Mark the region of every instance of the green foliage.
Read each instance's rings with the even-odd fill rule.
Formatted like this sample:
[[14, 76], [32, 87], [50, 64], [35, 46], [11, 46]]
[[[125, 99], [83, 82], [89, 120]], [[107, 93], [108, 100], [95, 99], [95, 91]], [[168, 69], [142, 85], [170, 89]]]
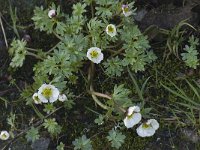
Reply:
[[[53, 3], [52, 9], [55, 9], [57, 14], [55, 18], [49, 18], [47, 14], [48, 14], [48, 9], [45, 9], [36, 7], [34, 14], [33, 20], [35, 24], [35, 28], [48, 33], [54, 33], [60, 40], [56, 47], [54, 47], [52, 55], [48, 56], [45, 60], [37, 64], [34, 69], [36, 75], [45, 76], [51, 75], [70, 78], [73, 74], [77, 72], [82, 65], [82, 61], [85, 60], [86, 50], [91, 46], [95, 46], [99, 47], [103, 50], [106, 50], [109, 45], [117, 44], [116, 41], [123, 41], [121, 49], [125, 49], [124, 58], [115, 57], [107, 59], [107, 61], [104, 65], [106, 69], [106, 73], [111, 76], [120, 76], [125, 66], [130, 65], [132, 70], [136, 71], [144, 71], [146, 64], [150, 63], [156, 59], [156, 58], [152, 51], [145, 51], [150, 48], [150, 47], [146, 37], [142, 35], [137, 26], [131, 21], [123, 20], [121, 23], [122, 28], [117, 28], [117, 32], [120, 34], [115, 37], [111, 38], [106, 35], [105, 30], [106, 26], [111, 23], [105, 19], [113, 17], [111, 16], [118, 15], [121, 11], [121, 6], [122, 4], [118, 1], [95, 1], [97, 5], [96, 10], [96, 17], [94, 13], [91, 18], [84, 16], [84, 13], [86, 13], [86, 5], [91, 4], [93, 1], [86, 1], [86, 3], [78, 3], [73, 5], [72, 16], [61, 14], [59, 5], [57, 8]], [[133, 2], [129, 5], [133, 8]], [[94, 10], [90, 10], [92, 14]], [[128, 20], [131, 18], [127, 18]]]
[[48, 131], [52, 136], [57, 135], [61, 132], [61, 126], [59, 125], [58, 124], [55, 119], [55, 118], [51, 119], [45, 119], [43, 124], [44, 128], [46, 128]]
[[132, 70], [136, 72], [139, 71], [144, 71], [145, 67], [145, 65], [153, 61], [157, 58], [152, 52], [145, 51], [145, 50], [150, 48], [149, 43], [147, 39], [147, 37], [143, 36], [141, 32], [139, 31], [138, 27], [133, 25], [134, 24], [129, 24], [125, 26], [124, 26], [121, 37], [124, 41], [125, 42], [123, 46], [123, 47], [125, 50], [125, 57], [123, 60], [124, 67], [130, 65], [131, 69]]
[[55, 51], [54, 55], [52, 56], [53, 57], [49, 56], [44, 61], [40, 63], [35, 66], [34, 70], [36, 74], [36, 76], [44, 76], [44, 77], [48, 75], [54, 75], [54, 77], [70, 77], [72, 74], [73, 76], [72, 72], [76, 72], [78, 68], [75, 67], [77, 63], [70, 61], [70, 55], [65, 51], [61, 51], [61, 50], [59, 51]]
[[178, 51], [182, 44], [184, 40], [184, 34], [186, 31], [184, 28], [183, 30], [181, 29], [183, 26], [187, 26], [193, 29], [194, 29], [194, 27], [188, 23], [187, 24], [187, 20], [183, 20], [177, 24], [172, 30], [167, 30], [163, 29], [160, 31], [168, 36], [166, 43], [166, 47], [168, 48], [164, 55], [164, 56], [167, 60], [168, 58], [171, 54], [174, 54], [178, 59], [179, 57], [179, 51]]
[[199, 52], [197, 51], [197, 47], [199, 44], [199, 39], [194, 37], [193, 34], [189, 39], [189, 45], [186, 45], [184, 49], [186, 52], [181, 54], [182, 58], [182, 59], [186, 64], [188, 66], [192, 68], [196, 69], [199, 64], [199, 61], [198, 56]]
[[54, 111], [55, 111], [56, 108], [52, 105], [54, 104], [45, 104], [44, 107], [46, 107], [42, 110], [48, 114]]
[[[58, 27], [63, 27], [58, 21], [57, 19], [49, 18], [48, 13], [48, 9], [44, 10], [45, 9], [41, 6], [42, 7], [36, 7], [34, 11], [34, 16], [32, 18], [33, 22], [34, 20], [35, 25], [35, 29], [40, 29], [40, 31], [46, 31], [48, 33], [52, 33], [54, 30], [54, 28], [57, 24], [58, 22]], [[51, 9], [55, 9], [56, 11], [56, 15], [58, 18], [61, 14], [60, 13], [60, 7], [57, 7], [57, 10], [55, 4], [52, 4], [52, 5]], [[59, 32], [61, 30], [60, 28]]]
[[143, 109], [142, 109], [141, 113], [143, 118], [150, 118], [150, 115], [149, 115], [152, 109], [153, 108], [145, 108]]
[[104, 122], [104, 116], [102, 115], [98, 115], [100, 116], [93, 121], [97, 124], [100, 125], [102, 125]]
[[11, 44], [11, 47], [9, 49], [9, 54], [12, 58], [10, 65], [13, 68], [21, 67], [22, 66], [25, 59], [26, 53], [27, 53], [26, 48], [27, 47], [25, 47], [27, 43], [25, 41], [21, 40], [22, 41], [14, 39]]
[[76, 3], [78, 4], [74, 4], [73, 7], [73, 12], [72, 12], [74, 16], [83, 16], [81, 15], [87, 11], [85, 9], [86, 5], [87, 4]]
[[89, 31], [89, 35], [87, 36], [91, 36], [92, 42], [92, 44], [97, 46], [98, 47], [104, 47], [109, 43], [104, 39], [102, 39], [102, 35], [101, 35], [105, 29], [104, 30], [103, 27], [105, 28], [106, 25], [101, 21], [103, 20], [99, 20], [96, 16], [95, 18], [91, 18], [89, 22], [87, 23], [87, 27]]
[[118, 86], [116, 85], [115, 84], [114, 91], [112, 97], [115, 102], [120, 106], [125, 107], [131, 106], [132, 104], [132, 102], [130, 98], [129, 97], [129, 96], [131, 92], [129, 89], [124, 88], [124, 85], [123, 84]]
[[56, 150], [64, 150], [65, 145], [61, 142], [60, 143], [56, 148]]
[[11, 112], [10, 117], [7, 118], [7, 122], [9, 126], [10, 124], [11, 129], [15, 129], [15, 125], [16, 115], [12, 113]]
[[[119, 112], [123, 112], [128, 107], [133, 105], [130, 95], [133, 93], [122, 85], [115, 85], [114, 90], [112, 95], [105, 94], [93, 91], [102, 89], [96, 88], [95, 81], [99, 80], [100, 82], [104, 81], [104, 73], [113, 81], [126, 73], [128, 66], [133, 72], [144, 71], [147, 64], [151, 63], [157, 58], [151, 49], [146, 36], [143, 35], [135, 24], [133, 18], [124, 16], [122, 12], [122, 6], [123, 2], [118, 0], [84, 0], [77, 3], [72, 6], [72, 12], [69, 14], [62, 13], [61, 7], [53, 4], [48, 8], [40, 7], [36, 7], [32, 19], [36, 29], [46, 32], [49, 40], [53, 39], [55, 44], [49, 51], [44, 45], [43, 49], [37, 50], [26, 47], [26, 42], [15, 39], [11, 45], [10, 54], [13, 58], [11, 66], [16, 67], [21, 67], [26, 55], [32, 56], [38, 59], [37, 64], [34, 65], [34, 74], [33, 78], [34, 82], [32, 85], [27, 85], [21, 94], [20, 98], [25, 99], [27, 105], [31, 106], [43, 123], [42, 126], [54, 137], [61, 133], [61, 129], [65, 130], [65, 126], [61, 126], [56, 122], [55, 118], [47, 118], [51, 115], [53, 115], [60, 110], [56, 108], [61, 104], [48, 104], [35, 105], [32, 96], [40, 87], [43, 83], [51, 84], [58, 88], [61, 94], [67, 94], [68, 101], [63, 102], [61, 107], [65, 110], [64, 116], [67, 112], [75, 104], [74, 100], [85, 97], [87, 93], [91, 94], [93, 99], [96, 103], [107, 111], [107, 115], [101, 114], [95, 121], [96, 124], [100, 125], [107, 121], [109, 116], [114, 116], [113, 121], [122, 119], [120, 115], [116, 116]], [[92, 47], [97, 47], [101, 49], [103, 54], [103, 65], [98, 65], [90, 62], [87, 57], [87, 50]], [[111, 129], [107, 138], [112, 143], [112, 147], [119, 148], [124, 141], [125, 137], [122, 133]], [[73, 141], [74, 149], [79, 149], [88, 150], [92, 149], [91, 140], [86, 138], [85, 135]], [[39, 137], [37, 128], [32, 128], [26, 135], [27, 140], [34, 141]], [[107, 34], [106, 27], [110, 24], [115, 25], [117, 31], [116, 36], [112, 37]], [[51, 18], [48, 15], [49, 10], [56, 10], [56, 15]], [[137, 91], [139, 91], [140, 100], [144, 100], [142, 95], [144, 91], [143, 87]], [[129, 4], [131, 13], [135, 11], [134, 3]], [[60, 143], [57, 147], [58, 150], [64, 149], [64, 144]], [[97, 100], [102, 97], [109, 100], [105, 101]], [[46, 112], [45, 117], [39, 110]], [[102, 68], [105, 72], [99, 72]], [[105, 107], [102, 103], [106, 102]], [[109, 82], [106, 86], [110, 86]]]
[[123, 144], [126, 137], [125, 135], [124, 135], [120, 132], [113, 129], [109, 131], [109, 135], [107, 137], [108, 141], [110, 141], [112, 145], [111, 146], [117, 149], [119, 149], [122, 145]]
[[[170, 82], [172, 86], [172, 87], [167, 86], [162, 83], [161, 84], [164, 88], [172, 94], [173, 94], [173, 96], [177, 98], [176, 102], [177, 106], [174, 108], [172, 107], [171, 109], [175, 118], [176, 118], [180, 125], [191, 125], [195, 127], [196, 125], [198, 128], [198, 122], [200, 118], [200, 116], [195, 116], [195, 114], [199, 113], [200, 101], [200, 85], [196, 81], [190, 82], [189, 81], [185, 79], [184, 86], [185, 88], [177, 86], [176, 84], [171, 81]], [[186, 85], [185, 83], [186, 81]]]
[[117, 0], [97, 0], [96, 3], [98, 4], [96, 8], [95, 6], [96, 11], [95, 15], [105, 19], [112, 18], [113, 15], [115, 14], [119, 14], [119, 13], [121, 9], [120, 7], [122, 6], [119, 5], [119, 1]]
[[72, 142], [75, 147], [73, 148], [76, 150], [92, 150], [92, 147], [90, 139], [86, 139], [88, 138], [84, 135], [83, 136], [78, 138], [79, 139], [76, 139]]
[[91, 5], [91, 3], [95, 0], [83, 0], [83, 2], [87, 5]]
[[123, 69], [123, 64], [121, 59], [117, 57], [112, 58], [107, 60], [107, 62], [104, 62], [104, 66], [106, 69], [105, 71], [107, 75], [112, 76], [116, 76], [120, 77], [122, 73]]
[[31, 129], [26, 133], [26, 137], [27, 141], [29, 141], [33, 142], [38, 139], [39, 139], [40, 135], [39, 137], [39, 132], [37, 128], [31, 127]]

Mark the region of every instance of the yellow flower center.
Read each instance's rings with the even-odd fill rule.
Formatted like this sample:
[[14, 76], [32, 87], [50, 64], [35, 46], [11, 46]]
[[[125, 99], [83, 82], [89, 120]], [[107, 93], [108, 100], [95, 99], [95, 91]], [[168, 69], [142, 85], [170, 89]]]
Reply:
[[112, 26], [108, 26], [108, 32], [114, 32], [114, 28]]
[[4, 139], [8, 138], [7, 137], [5, 133], [2, 135], [3, 140]]
[[90, 54], [92, 58], [96, 58], [98, 56], [98, 52], [94, 50], [90, 52]]
[[129, 8], [127, 7], [125, 7], [124, 10], [125, 13], [129, 12]]
[[151, 126], [145, 123], [142, 125], [142, 129], [143, 127], [145, 129], [150, 127]]
[[45, 88], [42, 93], [43, 96], [44, 94], [44, 97], [48, 98], [52, 96], [52, 89], [50, 88]]

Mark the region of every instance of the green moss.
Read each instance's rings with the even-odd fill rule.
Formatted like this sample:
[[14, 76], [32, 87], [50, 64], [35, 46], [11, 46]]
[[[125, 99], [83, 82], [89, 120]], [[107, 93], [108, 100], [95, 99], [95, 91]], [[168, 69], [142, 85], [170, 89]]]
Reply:
[[137, 135], [136, 135], [135, 131], [128, 131], [124, 134], [126, 135], [125, 144], [124, 144], [122, 149], [126, 150], [130, 149], [131, 150], [131, 149], [136, 150], [143, 150], [145, 149], [147, 144], [151, 141], [152, 141], [152, 138], [144, 138], [140, 137]]

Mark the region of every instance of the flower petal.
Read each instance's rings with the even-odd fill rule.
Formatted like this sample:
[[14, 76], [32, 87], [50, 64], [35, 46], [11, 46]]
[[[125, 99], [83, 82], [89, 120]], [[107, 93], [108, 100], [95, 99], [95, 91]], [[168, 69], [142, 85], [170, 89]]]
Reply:
[[145, 128], [143, 128], [143, 124], [141, 124], [136, 130], [137, 134], [141, 137], [149, 137], [154, 135], [155, 133], [155, 129], [151, 127]]
[[146, 122], [149, 123], [150, 123], [153, 129], [154, 128], [156, 131], [159, 127], [159, 122], [158, 124], [157, 120], [153, 119], [150, 119]]
[[138, 106], [131, 106], [133, 107], [129, 107], [127, 113], [128, 111], [127, 115], [129, 116], [134, 112], [140, 112], [140, 107]]
[[140, 122], [142, 117], [140, 113], [135, 113], [133, 114], [132, 114], [131, 118], [127, 116], [123, 121], [124, 121], [124, 125], [128, 128], [132, 128], [132, 127]]

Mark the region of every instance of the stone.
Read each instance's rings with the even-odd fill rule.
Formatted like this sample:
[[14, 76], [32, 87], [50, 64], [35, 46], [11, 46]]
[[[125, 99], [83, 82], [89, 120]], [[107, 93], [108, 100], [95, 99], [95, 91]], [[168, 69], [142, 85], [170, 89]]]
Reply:
[[48, 150], [49, 145], [50, 143], [50, 139], [48, 138], [43, 138], [43, 137], [39, 139], [32, 143], [31, 146], [33, 150]]

